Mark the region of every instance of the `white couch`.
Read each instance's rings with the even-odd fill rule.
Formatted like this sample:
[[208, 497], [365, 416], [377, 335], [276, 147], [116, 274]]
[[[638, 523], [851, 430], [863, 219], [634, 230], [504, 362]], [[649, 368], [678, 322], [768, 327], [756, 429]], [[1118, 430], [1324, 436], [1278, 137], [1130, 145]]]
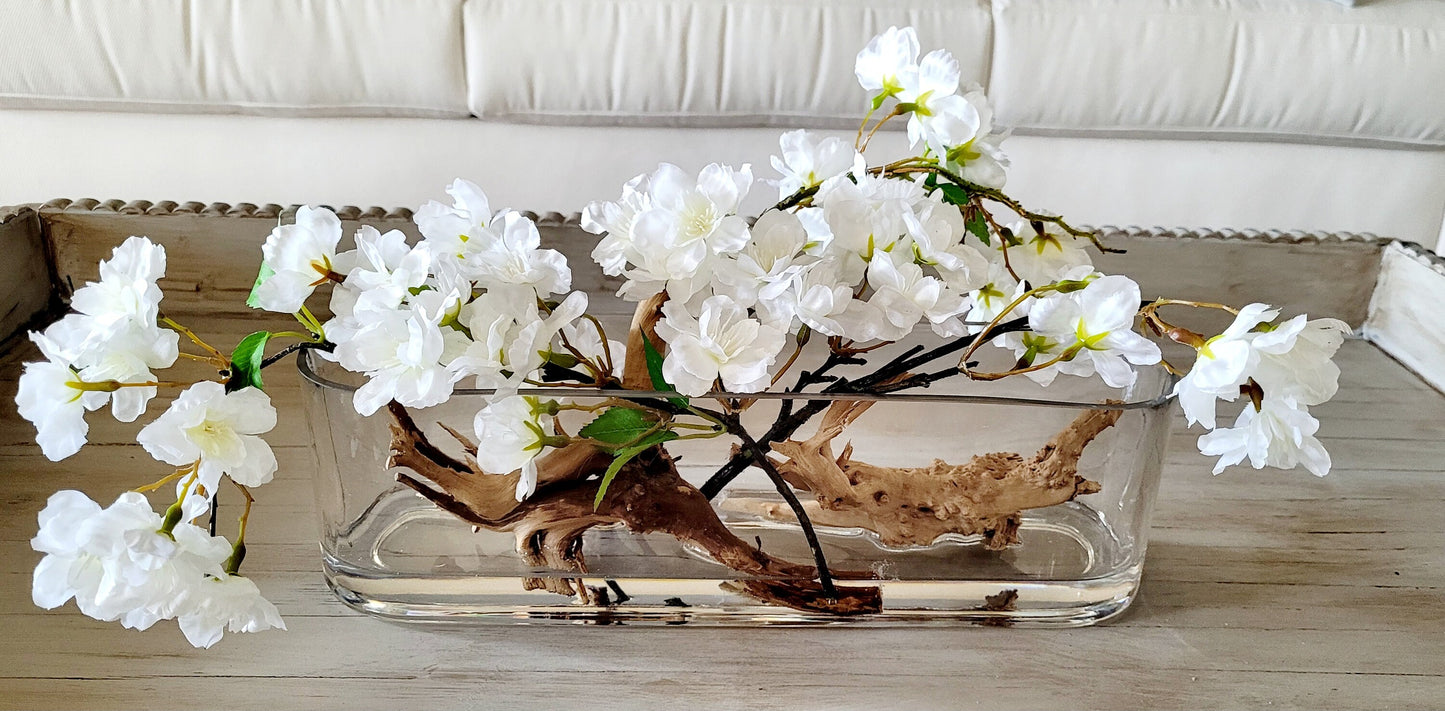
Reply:
[[[807, 126], [851, 132], [866, 98], [852, 78], [852, 56], [871, 35], [892, 24], [917, 25], [924, 45], [949, 47], [996, 101], [1000, 124], [1013, 126], [1011, 193], [1086, 223], [1370, 232], [1436, 246], [1445, 216], [1445, 4], [1437, 0], [1380, 0], [1351, 9], [1319, 0], [61, 0], [0, 0], [0, 204], [61, 197], [409, 205], [437, 195], [453, 175], [477, 179], [501, 205], [573, 212], [591, 199], [613, 197], [622, 181], [667, 159], [693, 169], [713, 160], [754, 163], [763, 175], [780, 128]], [[875, 144], [884, 152], [903, 144], [895, 133]]]

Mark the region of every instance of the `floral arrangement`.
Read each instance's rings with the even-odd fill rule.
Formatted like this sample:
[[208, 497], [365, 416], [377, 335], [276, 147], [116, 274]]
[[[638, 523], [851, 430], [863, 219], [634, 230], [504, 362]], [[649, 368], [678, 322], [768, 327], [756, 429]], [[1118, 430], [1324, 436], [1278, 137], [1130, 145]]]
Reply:
[[[458, 386], [494, 390], [475, 419], [469, 466], [476, 475], [457, 484], [402, 446], [393, 456], [438, 486], [405, 477], [419, 492], [478, 525], [503, 525], [474, 499], [504, 481], [506, 502], [488, 501], [515, 520], [546, 506], [542, 489], [583, 485], [595, 511], [606, 510], [610, 485], [620, 475], [653, 482], [669, 440], [733, 436], [739, 443], [732, 460], [698, 490], [678, 483], [665, 510], [691, 511], [750, 465], [765, 470], [792, 509], [814, 549], [816, 591], [757, 592], [793, 605], [836, 606], [851, 593], [835, 588], [791, 481], [806, 480], [806, 451], [786, 438], [826, 408], [825, 429], [856, 415], [821, 402], [784, 410], [767, 432], [747, 432], [739, 417], [756, 391], [890, 394], [954, 377], [985, 381], [1020, 375], [1046, 385], [1060, 377], [1097, 377], [1113, 388], [1132, 385], [1138, 368], [1158, 366], [1181, 375], [1174, 391], [1190, 423], [1205, 427], [1199, 450], [1219, 458], [1215, 473], [1240, 462], [1326, 474], [1331, 464], [1308, 409], [1334, 395], [1339, 372], [1331, 360], [1348, 328], [1336, 319], [1279, 318], [1279, 309], [1144, 298], [1133, 280], [1093, 269], [1094, 235], [1052, 214], [1028, 210], [1002, 191], [1008, 160], [983, 91], [960, 85], [959, 63], [943, 49], [922, 56], [914, 30], [890, 28], [859, 52], [854, 70], [872, 102], [853, 142], [799, 130], [783, 133], [773, 164], [778, 201], [749, 224], [738, 208], [757, 183], [749, 166], [708, 165], [695, 176], [667, 163], [626, 183], [618, 200], [587, 205], [581, 225], [601, 237], [592, 255], [605, 274], [623, 278], [620, 295], [639, 304], [624, 340], [611, 340], [558, 252], [542, 247], [537, 227], [519, 212], [493, 209], [482, 190], [462, 179], [448, 187], [451, 204], [428, 202], [414, 216], [423, 239], [412, 246], [401, 232], [359, 228], [354, 250], [339, 251], [343, 225], [325, 208], [304, 207], [265, 240], [261, 271], [248, 305], [295, 316], [299, 331], [254, 333], [226, 353], [160, 311], [166, 251], [144, 237], [130, 237], [70, 299], [74, 312], [32, 337], [45, 359], [25, 366], [16, 399], [46, 457], [60, 461], [86, 444], [86, 413], [106, 407], [123, 423], [141, 418], [159, 389], [180, 389], [171, 406], [139, 430], [138, 443], [171, 472], [103, 507], [77, 491], [57, 492], [40, 514], [33, 601], [50, 609], [72, 600], [88, 616], [140, 629], [174, 618], [190, 643], [208, 648], [224, 634], [285, 627], [276, 609], [241, 572], [253, 489], [270, 482], [278, 463], [264, 438], [278, 421], [260, 373], [287, 354], [306, 349], [366, 378], [353, 402], [362, 415], [389, 409], [404, 436], [419, 437], [407, 411], [443, 404]], [[863, 157], [873, 135], [894, 119], [903, 120], [916, 155], [871, 166]], [[1177, 306], [1228, 311], [1234, 322], [1220, 334], [1203, 335], [1166, 319], [1163, 310]], [[245, 503], [233, 541], [215, 534], [215, 497], [230, 482]], [[939, 347], [913, 347], [881, 363], [874, 354], [925, 326], [943, 340]], [[568, 388], [644, 391], [654, 396], [582, 405], [566, 397]], [[213, 366], [215, 378], [179, 383], [157, 375], [183, 358]], [[1160, 359], [1159, 337], [1187, 345], [1198, 355], [1186, 373]], [[1006, 351], [1011, 367], [984, 371], [973, 356], [984, 347]], [[1232, 427], [1216, 423], [1216, 402], [1248, 398]], [[676, 530], [616, 508], [613, 517], [639, 530]], [[330, 288], [329, 319], [316, 317], [307, 305], [317, 288]], [[175, 502], [158, 513], [144, 495], [174, 484]], [[815, 338], [828, 346], [822, 363], [801, 363], [804, 345]], [[568, 433], [556, 416], [565, 410], [583, 413], [588, 424]], [[537, 553], [550, 563], [567, 564], [564, 544]], [[784, 567], [758, 551], [745, 565]], [[769, 448], [792, 458], [782, 467], [769, 457]], [[729, 541], [709, 549], [727, 560]], [[888, 522], [861, 516], [883, 534]], [[210, 511], [211, 529], [196, 525]]]

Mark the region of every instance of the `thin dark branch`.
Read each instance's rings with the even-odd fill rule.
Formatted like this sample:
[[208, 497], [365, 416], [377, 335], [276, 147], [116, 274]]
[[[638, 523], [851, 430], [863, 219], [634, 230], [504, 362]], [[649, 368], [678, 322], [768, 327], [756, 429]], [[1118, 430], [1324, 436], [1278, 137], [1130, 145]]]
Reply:
[[[960, 374], [959, 370], [952, 368], [890, 382], [889, 381], [937, 359], [966, 349], [973, 342], [972, 338], [958, 338], [928, 350], [920, 346], [913, 347], [883, 365], [874, 373], [854, 380], [838, 379], [823, 389], [823, 393], [860, 393], [873, 394], [897, 391], [913, 387], [924, 387], [940, 380]], [[832, 402], [827, 400], [811, 400], [795, 410], [786, 405], [770, 428], [757, 440], [760, 446], [766, 446], [791, 436], [814, 416], [826, 409]], [[750, 465], [754, 457], [752, 452], [745, 450], [736, 453], [700, 487], [701, 492], [710, 499], [715, 497]], [[803, 373], [813, 382], [828, 370], [844, 363], [853, 364], [861, 363], [860, 359], [843, 356], [835, 353], [815, 372]], [[1019, 318], [1000, 324], [987, 335], [991, 337], [1027, 329], [1027, 318]], [[801, 393], [803, 382], [800, 375], [800, 384], [792, 391]]]
[[328, 341], [318, 342], [304, 341], [289, 345], [271, 356], [264, 358], [259, 368], [263, 369], [276, 363], [293, 353], [305, 350], [317, 350], [327, 352], [333, 352], [337, 345]]
[[[999, 190], [972, 182], [936, 164], [903, 166], [893, 169], [893, 175], [916, 173], [932, 173], [943, 177], [972, 194], [1003, 204], [1025, 220], [1053, 223], [1072, 236], [1088, 239], [1096, 248], [1105, 253], [1123, 253], [1123, 250], [1106, 247], [1100, 241], [1096, 232], [1076, 228], [1057, 215], [1029, 211], [1018, 201]], [[872, 173], [883, 174], [889, 173], [889, 166], [877, 166], [868, 170]]]
[[810, 548], [816, 565], [820, 586], [827, 599], [837, 601], [838, 595], [825, 556], [815, 530], [800, 501], [791, 487], [783, 478], [781, 474], [767, 457], [766, 453], [756, 441], [745, 430], [736, 416], [730, 416], [727, 422], [730, 432], [739, 438], [747, 449], [751, 451], [754, 461], [768, 476], [781, 496], [785, 499], [797, 519]]
[[[907, 361], [902, 368], [893, 374], [906, 372], [937, 359], [964, 349], [971, 345], [971, 339], [964, 339], [960, 338], [941, 345]], [[984, 336], [991, 339], [1000, 335], [1027, 330], [1028, 322], [1027, 317], [1021, 317], [1000, 324]]]
[[605, 580], [607, 586], [616, 594], [616, 604], [621, 605], [633, 598], [622, 589], [617, 581], [612, 579]]

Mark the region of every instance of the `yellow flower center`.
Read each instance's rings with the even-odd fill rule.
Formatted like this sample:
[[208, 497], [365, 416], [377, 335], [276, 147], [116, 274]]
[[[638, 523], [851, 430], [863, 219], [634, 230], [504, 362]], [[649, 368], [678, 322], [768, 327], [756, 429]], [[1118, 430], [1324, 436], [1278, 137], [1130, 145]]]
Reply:
[[1101, 341], [1108, 336], [1110, 332], [1106, 331], [1096, 334], [1090, 334], [1083, 319], [1080, 319], [1076, 326], [1076, 338], [1079, 344], [1085, 348], [1091, 350], [1106, 350], [1100, 346]]

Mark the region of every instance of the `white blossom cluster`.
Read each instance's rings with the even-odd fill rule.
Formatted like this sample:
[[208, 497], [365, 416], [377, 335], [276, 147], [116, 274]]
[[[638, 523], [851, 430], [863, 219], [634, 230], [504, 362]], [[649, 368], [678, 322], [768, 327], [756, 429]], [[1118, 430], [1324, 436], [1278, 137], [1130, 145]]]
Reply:
[[[221, 639], [224, 631], [249, 632], [286, 627], [277, 611], [250, 579], [225, 573], [223, 565], [233, 550], [225, 538], [210, 536], [204, 529], [183, 521], [168, 532], [162, 532], [163, 521], [143, 495], [128, 491], [104, 509], [79, 491], [60, 491], [53, 495], [39, 515], [40, 529], [31, 546], [45, 555], [34, 573], [33, 597], [35, 604], [51, 610], [73, 599], [84, 614], [102, 621], [120, 621], [124, 627], [145, 630], [161, 619], [176, 619], [187, 640], [196, 647], [210, 647]], [[201, 501], [187, 513], [198, 516], [207, 506]]]
[[969, 310], [968, 293], [986, 280], [989, 261], [977, 247], [963, 243], [966, 231], [960, 211], [916, 183], [870, 176], [857, 152], [841, 140], [794, 131], [781, 138], [783, 156], [773, 159], [780, 170], [783, 197], [798, 189], [816, 189], [810, 205], [794, 210], [768, 210], [750, 227], [735, 211], [755, 181], [749, 167], [706, 166], [695, 179], [671, 164], [628, 182], [619, 201], [590, 203], [583, 214], [583, 228], [603, 236], [592, 255], [607, 274], [626, 279], [619, 295], [638, 301], [665, 290], [668, 297], [657, 333], [668, 345], [663, 374], [681, 393], [697, 396], [719, 387], [737, 392], [757, 391], [771, 384], [770, 370], [800, 328], [853, 341], [898, 340], [923, 321], [942, 336], [965, 334], [961, 316]]
[[[628, 181], [618, 201], [591, 203], [583, 213], [583, 228], [603, 236], [592, 255], [607, 274], [626, 279], [620, 295], [639, 300], [665, 290], [668, 297], [657, 333], [669, 346], [663, 373], [681, 393], [697, 396], [718, 387], [737, 392], [757, 391], [771, 384], [770, 370], [801, 328], [858, 343], [898, 341], [923, 323], [942, 337], [962, 337], [997, 316], [1030, 287], [1048, 285], [1072, 273], [1079, 280], [1093, 279], [1085, 241], [1052, 227], [1015, 226], [1007, 258], [1003, 242], [986, 243], [970, 235], [961, 209], [922, 181], [879, 175], [845, 140], [795, 130], [780, 137], [781, 156], [773, 156], [780, 199], [812, 190], [797, 208], [766, 210], [750, 228], [735, 212], [755, 180], [750, 169], [709, 164], [695, 179], [672, 164]], [[909, 116], [909, 139], [965, 178], [986, 186], [1002, 185], [1006, 160], [998, 149], [1003, 134], [993, 133], [991, 108], [980, 90], [960, 91], [958, 62], [946, 50], [933, 51], [920, 59], [915, 31], [890, 27], [859, 54], [855, 69], [861, 85]], [[1133, 383], [1133, 365], [1158, 363], [1158, 348], [1131, 331], [1139, 300], [1139, 289], [1123, 277], [1109, 277], [1076, 293], [1040, 298], [1031, 339], [1010, 335], [999, 340], [1032, 359], [1069, 354], [1067, 359], [1028, 374], [1046, 384], [1058, 372], [1084, 376], [1100, 372], [1113, 387]], [[1010, 310], [1012, 318], [1029, 314], [1034, 297]]]
[[[251, 631], [284, 626], [278, 613], [249, 579], [227, 573], [221, 565], [234, 553], [231, 543], [188, 523], [206, 512], [223, 475], [250, 487], [269, 482], [277, 467], [271, 448], [258, 435], [273, 429], [277, 416], [265, 392], [251, 387], [228, 393], [220, 382], [203, 381], [186, 388], [163, 413], [140, 430], [137, 441], [157, 460], [185, 468], [192, 475], [178, 483], [178, 519], [167, 525], [143, 495], [130, 491], [105, 510], [77, 491], [57, 492], [40, 515], [40, 531], [31, 546], [46, 554], [33, 576], [33, 598], [37, 605], [52, 609], [71, 599], [89, 616], [143, 629], [162, 619], [177, 619], [189, 642], [207, 647], [219, 640], [224, 630]], [[155, 371], [170, 367], [178, 358], [178, 333], [159, 326], [161, 292], [156, 282], [166, 273], [165, 249], [143, 237], [130, 237], [99, 268], [100, 280], [81, 287], [72, 297], [73, 312], [40, 333], [30, 334], [47, 360], [25, 365], [16, 399], [20, 413], [37, 427], [37, 441], [48, 458], [57, 461], [77, 453], [89, 434], [84, 414], [110, 403], [115, 418], [129, 423], [143, 414], [157, 391]]]
[[[1301, 314], [1281, 323], [1274, 323], [1280, 312], [1264, 304], [1255, 303], [1242, 308], [1226, 331], [1207, 340], [1198, 350], [1197, 360], [1187, 375], [1178, 382], [1174, 391], [1190, 425], [1198, 423], [1212, 430], [1198, 439], [1201, 453], [1220, 457], [1213, 471], [1217, 474], [1247, 458], [1255, 470], [1269, 466], [1288, 470], [1300, 465], [1319, 477], [1328, 473], [1331, 465], [1329, 454], [1314, 435], [1320, 424], [1308, 411], [1308, 407], [1326, 402], [1338, 390], [1339, 367], [1331, 361], [1350, 329], [1343, 321], [1328, 318], [1311, 320]], [[1245, 404], [1232, 427], [1215, 427], [1217, 400], [1234, 401], [1248, 383], [1257, 387], [1258, 402]]]
[[[493, 213], [486, 195], [473, 183], [458, 179], [447, 189], [453, 204], [425, 203], [414, 216], [423, 239], [412, 247], [400, 231], [381, 232], [364, 225], [355, 235], [356, 250], [336, 252], [344, 231], [338, 218], [325, 208], [301, 208], [295, 224], [277, 227], [264, 246], [265, 264], [276, 273], [259, 285], [253, 295], [258, 308], [292, 314], [318, 285], [334, 281], [329, 303], [334, 316], [324, 327], [325, 337], [337, 347], [331, 357], [348, 370], [365, 374], [369, 380], [353, 396], [357, 411], [368, 416], [392, 400], [409, 407], [425, 408], [447, 401], [456, 385], [469, 377], [476, 387], [514, 390], [542, 366], [555, 338], [586, 312], [586, 293], [569, 291], [572, 273], [561, 253], [540, 247], [540, 235], [533, 221], [510, 209]], [[267, 290], [277, 278], [296, 272], [286, 289]]]
[[[559, 251], [541, 248], [538, 228], [529, 218], [513, 210], [492, 211], [488, 197], [473, 183], [458, 179], [447, 190], [452, 203], [427, 202], [413, 217], [423, 239], [411, 246], [400, 231], [381, 232], [364, 225], [355, 235], [356, 250], [337, 252], [343, 233], [339, 218], [324, 208], [300, 208], [295, 224], [278, 226], [264, 245], [263, 279], [253, 293], [255, 306], [268, 310], [294, 314], [317, 287], [331, 281], [330, 305], [333, 316], [324, 326], [325, 338], [336, 346], [329, 358], [368, 379], [354, 394], [354, 407], [369, 416], [391, 401], [421, 409], [447, 402], [457, 384], [498, 391], [473, 424], [480, 440], [496, 444], [477, 453], [478, 464], [500, 474], [522, 469], [518, 499], [530, 494], [536, 482], [535, 457], [544, 428], [521, 397], [506, 397], [533, 378], [553, 353], [562, 352], [561, 339], [601, 367], [603, 333], [580, 320], [589, 305], [585, 292], [570, 292], [572, 272]], [[614, 360], [621, 357], [622, 345], [609, 344]], [[270, 288], [277, 279], [285, 279], [282, 287]]]
[[166, 265], [165, 249], [142, 237], [130, 237], [99, 265], [100, 279], [76, 290], [71, 299], [73, 311], [40, 333], [29, 334], [47, 360], [25, 365], [16, 400], [20, 414], [37, 426], [37, 441], [48, 458], [56, 462], [81, 450], [89, 430], [83, 415], [110, 402], [113, 415], [122, 422], [132, 422], [142, 415], [157, 392], [156, 387], [135, 387], [110, 390], [87, 389], [84, 384], [111, 381], [139, 383], [154, 381], [154, 371], [170, 367], [178, 357], [178, 334], [158, 327], [160, 291], [156, 281], [164, 276]]
[[855, 73], [862, 87], [874, 94], [875, 107], [887, 98], [895, 98], [909, 115], [908, 134], [911, 144], [916, 148], [923, 145], [946, 166], [970, 181], [990, 187], [1002, 187], [1009, 162], [999, 146], [1007, 134], [994, 130], [992, 108], [981, 87], [975, 84], [960, 86], [960, 63], [946, 50], [934, 50], [919, 60], [920, 45], [914, 27], [891, 27], [872, 39], [856, 58]]

